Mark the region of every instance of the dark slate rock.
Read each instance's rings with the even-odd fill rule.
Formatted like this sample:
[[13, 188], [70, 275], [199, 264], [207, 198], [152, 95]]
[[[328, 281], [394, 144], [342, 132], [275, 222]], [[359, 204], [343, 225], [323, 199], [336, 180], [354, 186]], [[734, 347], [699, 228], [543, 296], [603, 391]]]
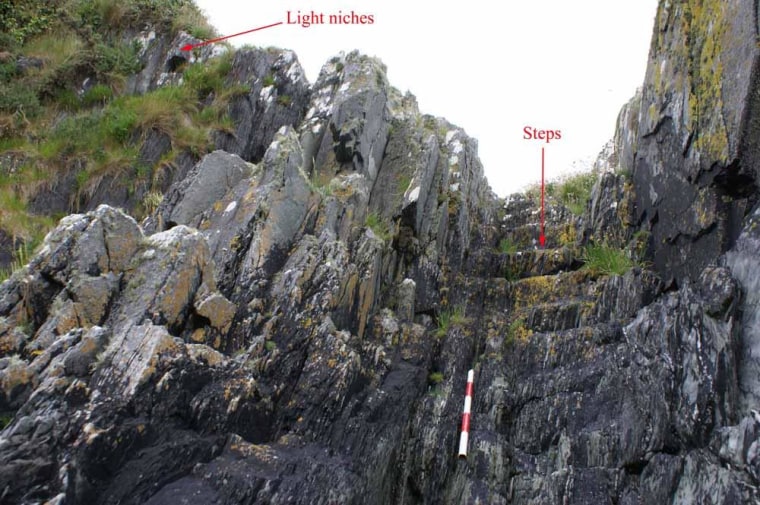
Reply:
[[738, 235], [742, 216], [756, 198], [756, 180], [758, 153], [756, 82], [753, 69], [757, 66], [759, 49], [750, 41], [756, 32], [754, 17], [755, 3], [747, 0], [733, 0], [725, 3], [711, 3], [696, 11], [691, 4], [661, 4], [655, 23], [655, 34], [641, 100], [641, 116], [633, 174], [636, 197], [637, 220], [644, 222], [653, 233], [655, 269], [667, 280], [693, 279], [721, 253], [729, 248]]
[[271, 49], [247, 49], [235, 53], [228, 81], [229, 85], [242, 86], [250, 90], [244, 94], [239, 94], [232, 99], [228, 112], [235, 126], [234, 134], [218, 133], [216, 137], [216, 148], [238, 155], [246, 161], [259, 162], [279, 129], [284, 126], [296, 126], [303, 117], [310, 97], [309, 84], [295, 54], [291, 51], [283, 51]]

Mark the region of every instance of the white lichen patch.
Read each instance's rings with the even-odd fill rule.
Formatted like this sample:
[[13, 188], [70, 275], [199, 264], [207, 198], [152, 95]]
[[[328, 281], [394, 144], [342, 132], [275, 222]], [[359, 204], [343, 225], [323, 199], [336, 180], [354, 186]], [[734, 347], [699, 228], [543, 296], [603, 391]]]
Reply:
[[268, 85], [270, 86], [263, 87], [260, 93], [260, 99], [268, 104], [273, 101], [273, 96], [275, 88], [274, 85]]
[[83, 426], [82, 431], [85, 436], [85, 444], [89, 445], [102, 433], [106, 430], [97, 428], [93, 423], [89, 422]]
[[[172, 77], [171, 74], [170, 74], [166, 72], [162, 72], [159, 76], [157, 80], [157, 84], [159, 88], [160, 87], [168, 83], [171, 77]], [[180, 78], [178, 82], [178, 84], [182, 84], [183, 80]]]
[[231, 50], [230, 49], [227, 45], [223, 44], [214, 44], [210, 52], [210, 58], [218, 57], [227, 53]]
[[155, 31], [152, 30], [148, 32], [142, 32], [135, 40], [140, 46], [139, 56], [141, 57], [145, 55], [145, 53], [148, 48], [150, 44], [156, 37]]
[[420, 192], [420, 188], [421, 187], [417, 186], [410, 190], [409, 190], [405, 200], [410, 203], [418, 200]]
[[184, 225], [178, 225], [168, 230], [151, 235], [146, 239], [149, 245], [161, 249], [174, 248], [187, 237], [200, 235], [198, 231]]
[[233, 212], [237, 206], [237, 202], [235, 201], [231, 201], [227, 206], [224, 211], [223, 214], [227, 214]]
[[456, 155], [457, 154], [461, 153], [463, 150], [463, 145], [459, 140], [455, 140], [449, 144], [452, 146], [450, 148], [452, 153]]
[[300, 82], [302, 80], [306, 80], [304, 72], [300, 64], [296, 63], [291, 64], [286, 73], [287, 77], [294, 83]]

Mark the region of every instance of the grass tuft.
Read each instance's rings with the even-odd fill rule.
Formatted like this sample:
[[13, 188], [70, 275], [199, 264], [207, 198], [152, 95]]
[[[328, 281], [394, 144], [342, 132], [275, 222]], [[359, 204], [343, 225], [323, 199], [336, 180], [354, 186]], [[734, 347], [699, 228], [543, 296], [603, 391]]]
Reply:
[[216, 35], [214, 28], [210, 25], [201, 11], [193, 3], [186, 3], [180, 6], [176, 14], [172, 23], [172, 29], [174, 33], [181, 31], [185, 31], [194, 37], [203, 40], [213, 39]]
[[597, 174], [592, 171], [587, 173], [581, 173], [569, 176], [557, 183], [556, 193], [561, 203], [565, 206], [575, 215], [582, 215], [590, 198], [591, 192], [597, 178]]
[[519, 318], [512, 321], [508, 326], [503, 345], [508, 347], [515, 343], [516, 341], [525, 342], [529, 339], [533, 332], [527, 327], [524, 318]]
[[518, 247], [517, 243], [513, 242], [510, 238], [505, 237], [500, 240], [498, 248], [501, 253], [506, 254], [513, 254], [518, 251]]
[[431, 372], [428, 377], [428, 382], [429, 384], [434, 386], [438, 385], [443, 382], [444, 378], [444, 376], [442, 372]]
[[391, 238], [390, 227], [377, 213], [373, 212], [368, 214], [365, 220], [365, 226], [373, 231], [373, 232], [377, 237], [386, 242]]
[[451, 326], [461, 326], [469, 322], [469, 318], [466, 317], [464, 307], [459, 306], [451, 310], [448, 309], [444, 310], [439, 314], [437, 324], [436, 337], [441, 338], [447, 334]]
[[637, 264], [630, 257], [625, 250], [611, 247], [606, 244], [590, 244], [585, 247], [582, 256], [582, 260], [585, 263], [583, 268], [595, 274], [602, 275], [622, 275]]

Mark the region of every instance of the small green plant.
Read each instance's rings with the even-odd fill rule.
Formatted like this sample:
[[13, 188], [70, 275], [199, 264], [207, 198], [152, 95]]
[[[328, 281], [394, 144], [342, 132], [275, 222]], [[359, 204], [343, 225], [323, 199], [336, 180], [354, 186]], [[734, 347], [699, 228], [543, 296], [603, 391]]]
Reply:
[[1, 2], [0, 7], [0, 33], [5, 36], [3, 42], [9, 44], [23, 44], [27, 39], [45, 31], [55, 21], [58, 8], [55, 3], [44, 0], [29, 0], [24, 2]]
[[634, 257], [641, 260], [646, 256], [649, 243], [651, 237], [651, 233], [646, 230], [638, 230], [633, 236], [630, 246], [634, 254]]
[[172, 24], [172, 28], [175, 33], [179, 31], [185, 31], [194, 37], [203, 40], [208, 40], [216, 36], [216, 32], [203, 15], [193, 3], [187, 3], [175, 2], [180, 4], [179, 10], [173, 15]]
[[292, 98], [288, 95], [281, 95], [277, 97], [277, 102], [279, 105], [287, 107], [287, 106], [291, 105], [292, 101]]
[[113, 91], [109, 86], [102, 84], [98, 84], [89, 89], [83, 94], [82, 99], [83, 104], [88, 106], [97, 105], [103, 105], [113, 98]]
[[368, 214], [365, 220], [365, 226], [373, 231], [374, 234], [379, 238], [384, 241], [388, 241], [391, 236], [390, 230], [388, 225], [377, 213], [373, 212]]
[[612, 247], [606, 244], [602, 243], [600, 244], [590, 244], [585, 247], [581, 259], [585, 263], [583, 268], [595, 274], [602, 275], [621, 275], [637, 264], [629, 257], [626, 251], [621, 249]]
[[275, 342], [271, 340], [267, 340], [264, 345], [266, 351], [270, 352], [274, 351], [277, 347], [276, 343]]
[[447, 333], [450, 325], [450, 312], [445, 310], [440, 313], [437, 320], [437, 329], [435, 333], [436, 337], [440, 338], [444, 337]]
[[552, 181], [545, 183], [545, 195], [551, 197], [555, 196], [557, 191], [557, 183]]
[[207, 62], [201, 62], [190, 65], [183, 73], [184, 83], [190, 90], [194, 91], [199, 99], [203, 99], [212, 92], [220, 93], [224, 89], [225, 78], [232, 68], [232, 53], [228, 52]]
[[0, 85], [0, 112], [4, 112], [12, 114], [16, 113], [25, 120], [38, 116], [41, 111], [41, 105], [36, 93], [29, 85], [21, 81], [13, 81], [9, 83]]
[[500, 240], [498, 249], [501, 253], [506, 254], [513, 254], [517, 252], [518, 248], [517, 244], [509, 238], [505, 237]]
[[557, 195], [561, 203], [571, 211], [575, 215], [582, 215], [590, 198], [592, 189], [597, 178], [597, 174], [593, 172], [581, 173], [569, 176], [558, 182]]
[[510, 346], [517, 341], [526, 341], [532, 335], [532, 331], [527, 327], [523, 318], [519, 318], [512, 321], [507, 328], [507, 332], [504, 337], [504, 346]]
[[405, 193], [409, 188], [411, 184], [412, 180], [409, 176], [402, 174], [397, 177], [397, 186], [401, 194]]
[[160, 192], [156, 191], [152, 191], [145, 194], [142, 201], [143, 208], [146, 214], [152, 214], [159, 206], [163, 200], [163, 196]]
[[[321, 174], [314, 168], [311, 175], [308, 180], [308, 184], [312, 192], [320, 194], [323, 198], [327, 197], [330, 193], [328, 188], [330, 184], [329, 176], [324, 176]], [[316, 164], [312, 159], [312, 167]]]
[[274, 86], [276, 82], [273, 74], [267, 74], [267, 75], [263, 77], [262, 81], [264, 87]]
[[504, 277], [507, 281], [512, 282], [516, 281], [520, 279], [520, 273], [518, 268], [513, 264], [508, 261], [504, 269]]
[[440, 312], [438, 316], [436, 333], [435, 334], [437, 338], [441, 338], [445, 336], [452, 325], [459, 326], [469, 323], [469, 319], [466, 317], [464, 307], [459, 306], [451, 310], [447, 309]]
[[428, 383], [433, 386], [436, 386], [440, 384], [444, 380], [444, 376], [442, 372], [433, 372], [429, 374], [428, 379]]
[[127, 76], [135, 73], [140, 70], [140, 62], [138, 57], [139, 45], [133, 44], [121, 44], [115, 45], [100, 43], [95, 45], [94, 63], [93, 66], [99, 75], [113, 77], [114, 75]]
[[451, 314], [451, 324], [459, 326], [469, 323], [469, 318], [466, 317], [464, 307], [460, 306], [455, 307]]
[[633, 177], [632, 169], [628, 168], [622, 168], [617, 171], [617, 173], [626, 181], [632, 181]]
[[11, 414], [3, 414], [1, 415], [0, 416], [0, 430], [4, 429], [6, 427], [11, 423], [13, 419], [13, 415]]
[[4, 281], [11, 277], [16, 272], [20, 270], [29, 262], [32, 249], [29, 244], [23, 244], [14, 252], [13, 259], [9, 267], [0, 270], [0, 282]]

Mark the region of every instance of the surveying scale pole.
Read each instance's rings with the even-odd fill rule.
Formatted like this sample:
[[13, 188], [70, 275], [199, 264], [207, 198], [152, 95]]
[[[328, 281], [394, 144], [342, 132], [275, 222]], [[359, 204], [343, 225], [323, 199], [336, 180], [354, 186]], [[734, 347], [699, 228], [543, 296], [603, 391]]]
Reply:
[[471, 410], [474, 379], [474, 370], [470, 369], [467, 376], [467, 382], [462, 419], [462, 425], [460, 439], [458, 456], [463, 459], [467, 459], [467, 448], [468, 444]]

